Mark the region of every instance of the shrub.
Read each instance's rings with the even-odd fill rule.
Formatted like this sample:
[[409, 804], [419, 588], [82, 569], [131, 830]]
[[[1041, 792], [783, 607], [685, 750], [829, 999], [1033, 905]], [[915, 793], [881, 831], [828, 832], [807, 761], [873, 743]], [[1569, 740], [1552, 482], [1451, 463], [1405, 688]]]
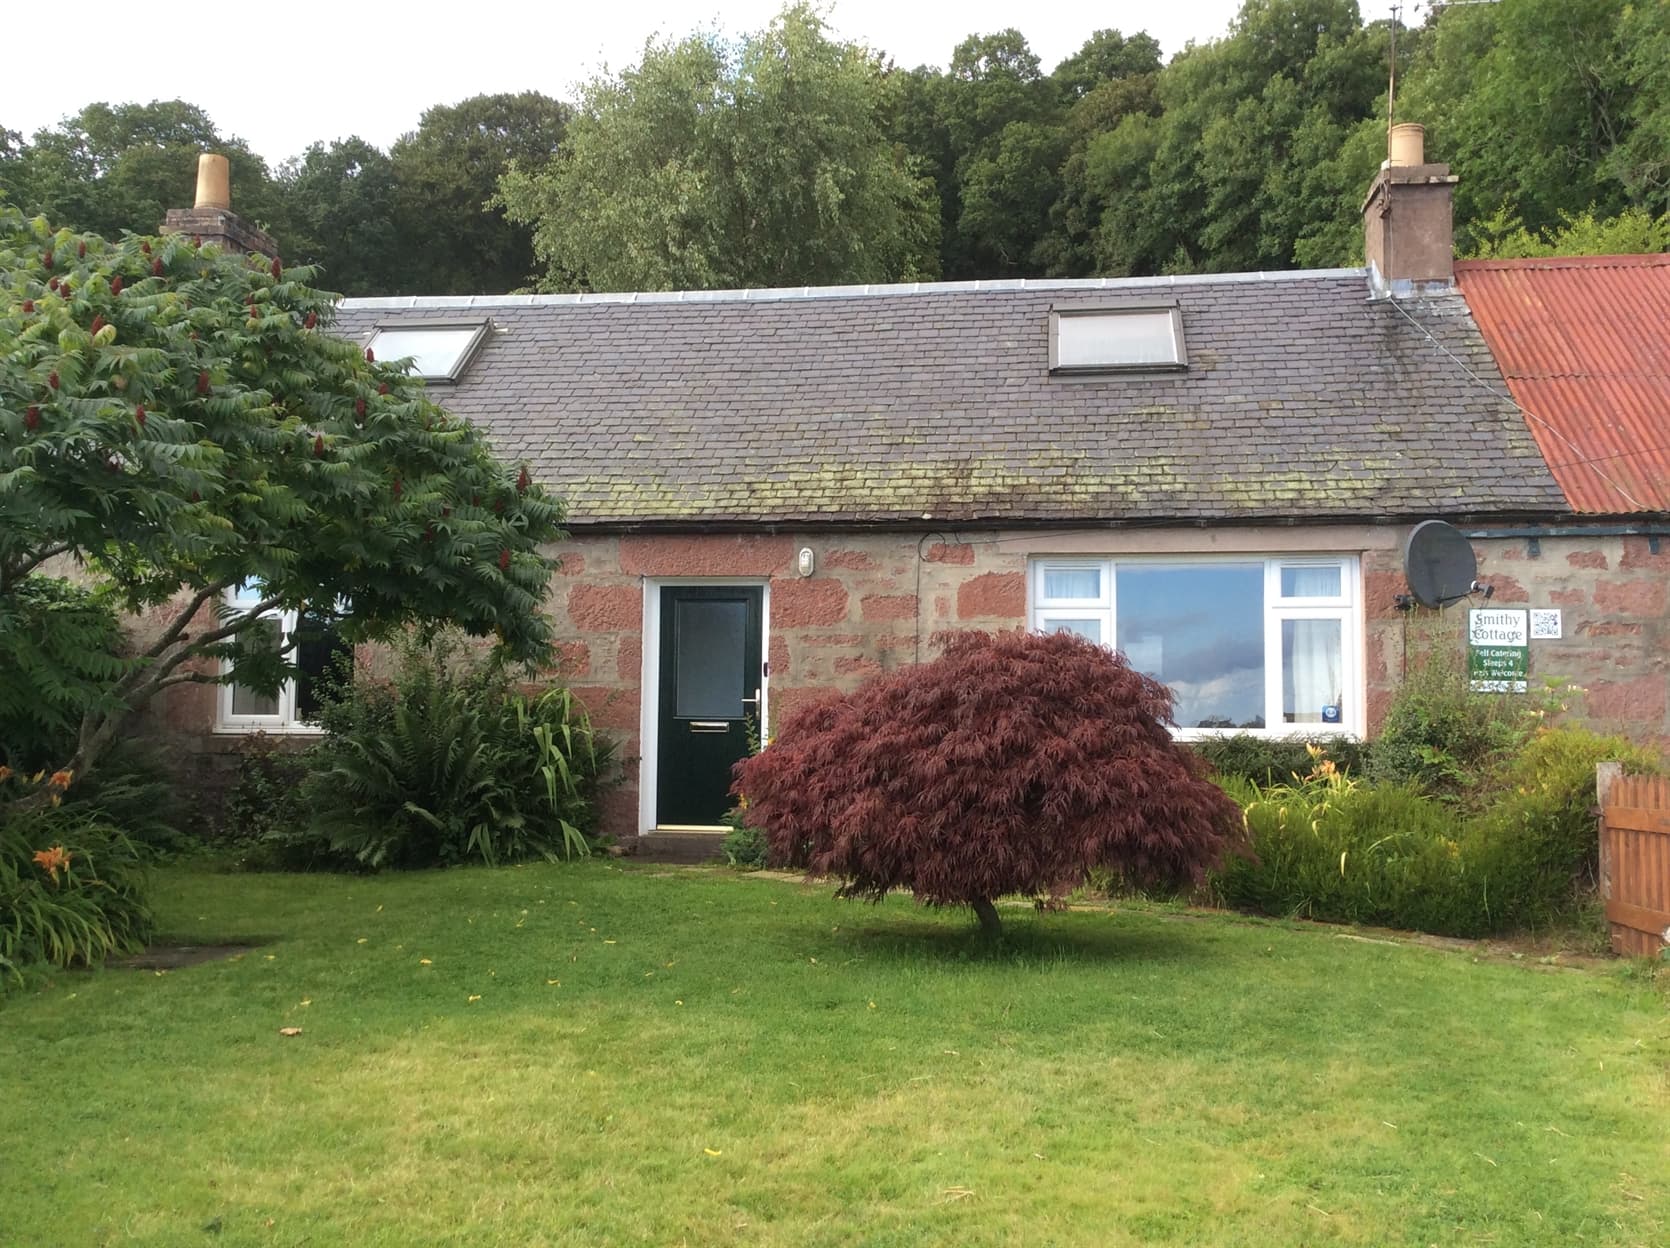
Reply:
[[1378, 782], [1409, 786], [1447, 800], [1465, 801], [1525, 739], [1535, 723], [1529, 699], [1523, 695], [1472, 692], [1458, 649], [1434, 643], [1411, 665], [1389, 707], [1382, 728], [1369, 749], [1367, 775]]
[[873, 679], [851, 694], [815, 703], [789, 716], [770, 746], [738, 767], [738, 789], [749, 801], [749, 818], [766, 832], [770, 861], [844, 879], [842, 895], [878, 899], [896, 887], [910, 888], [921, 903], [972, 905], [988, 932], [999, 926], [992, 900], [1005, 893], [1060, 898], [1082, 883], [1091, 868], [1112, 867], [1143, 883], [1194, 878], [1219, 861], [1241, 832], [1240, 814], [1220, 790], [1203, 779], [1199, 757], [1174, 742], [1167, 728], [1172, 698], [1167, 688], [1129, 668], [1123, 658], [1074, 635], [956, 633], [937, 639], [944, 651], [936, 661]]
[[0, 597], [0, 763], [22, 773], [49, 768], [70, 756], [84, 714], [108, 706], [108, 689], [128, 665], [120, 655], [122, 636], [110, 597], [65, 580], [36, 574], [25, 577]]
[[140, 854], [121, 832], [80, 812], [50, 807], [0, 821], [0, 985], [21, 983], [24, 970], [36, 965], [96, 965], [108, 956], [141, 949], [152, 930], [152, 917], [144, 896], [144, 880]]
[[216, 841], [236, 851], [236, 866], [248, 870], [355, 870], [360, 865], [353, 855], [332, 850], [328, 839], [314, 830], [307, 797], [308, 779], [316, 763], [317, 746], [298, 751], [261, 732], [240, 741], [238, 775], [228, 795], [215, 834]]
[[727, 813], [724, 820], [730, 829], [722, 842], [722, 852], [728, 864], [742, 870], [759, 870], [767, 864], [767, 842], [764, 834], [757, 828], [748, 824], [745, 808], [737, 808]]
[[1245, 807], [1252, 857], [1230, 860], [1214, 875], [1213, 886], [1224, 903], [1265, 913], [1374, 924], [1467, 937], [1570, 921], [1581, 913], [1596, 857], [1595, 764], [1617, 758], [1631, 771], [1653, 770], [1657, 760], [1648, 750], [1578, 729], [1543, 729], [1474, 786], [1474, 799], [1489, 803], [1475, 814], [1404, 784], [1367, 784], [1347, 779], [1320, 757], [1312, 773], [1293, 783], [1266, 787], [1230, 779], [1224, 785]]
[[506, 668], [490, 659], [466, 656], [455, 642], [444, 640], [431, 645], [404, 644], [392, 684], [362, 677], [326, 698], [321, 720], [327, 736], [309, 756], [314, 764], [302, 791], [312, 815], [312, 833], [331, 850], [367, 867], [421, 867], [478, 858], [487, 863], [584, 855], [595, 828], [596, 798], [611, 769], [615, 747], [594, 732], [583, 707], [562, 687], [531, 697], [518, 693]]
[[1362, 743], [1352, 738], [1341, 736], [1314, 739], [1257, 737], [1247, 732], [1194, 741], [1191, 746], [1220, 776], [1241, 778], [1262, 785], [1280, 784], [1309, 773], [1312, 763], [1309, 747], [1319, 748], [1342, 769], [1354, 774], [1361, 774], [1366, 750]]
[[201, 843], [187, 829], [192, 822], [181, 789], [160, 751], [149, 743], [130, 737], [114, 743], [101, 759], [97, 770], [75, 782], [63, 795], [63, 809], [69, 813], [119, 830], [143, 857], [162, 858], [194, 849]]
[[1480, 904], [1483, 882], [1472, 879], [1461, 849], [1462, 826], [1454, 809], [1403, 785], [1370, 786], [1317, 772], [1291, 784], [1261, 787], [1245, 782], [1230, 786], [1244, 800], [1251, 857], [1230, 859], [1214, 877], [1214, 889], [1226, 904], [1267, 914], [1382, 925], [1457, 935], [1478, 935], [1489, 926]]
[[1558, 727], [1537, 731], [1518, 753], [1500, 765], [1494, 778], [1495, 801], [1472, 820], [1470, 851], [1493, 867], [1499, 890], [1496, 903], [1523, 925], [1541, 925], [1571, 917], [1596, 882], [1598, 867], [1596, 764], [1610, 760], [1622, 762], [1626, 773], [1647, 774], [1661, 769], [1658, 755], [1621, 737], [1604, 737], [1582, 728]]

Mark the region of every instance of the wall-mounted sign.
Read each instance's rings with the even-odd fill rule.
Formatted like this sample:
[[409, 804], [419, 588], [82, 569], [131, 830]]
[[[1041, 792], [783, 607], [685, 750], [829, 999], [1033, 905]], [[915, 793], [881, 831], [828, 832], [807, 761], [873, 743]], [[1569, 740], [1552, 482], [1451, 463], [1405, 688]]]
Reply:
[[1530, 637], [1535, 640], [1556, 640], [1562, 638], [1562, 612], [1560, 608], [1530, 609]]
[[1468, 665], [1471, 688], [1478, 692], [1527, 692], [1528, 660], [1530, 632], [1529, 612], [1525, 609], [1486, 608], [1468, 610]]

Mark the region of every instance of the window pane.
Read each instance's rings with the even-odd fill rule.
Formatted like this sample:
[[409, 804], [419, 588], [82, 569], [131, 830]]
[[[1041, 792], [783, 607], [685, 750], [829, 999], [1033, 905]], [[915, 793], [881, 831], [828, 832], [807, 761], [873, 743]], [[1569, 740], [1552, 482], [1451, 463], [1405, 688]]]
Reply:
[[1043, 622], [1043, 630], [1050, 633], [1071, 632], [1098, 644], [1103, 642], [1103, 630], [1102, 621], [1098, 618], [1077, 618], [1047, 617]]
[[1341, 620], [1336, 619], [1283, 620], [1282, 627], [1283, 699], [1284, 720], [1289, 723], [1338, 723], [1342, 721], [1342, 681], [1343, 665]]
[[431, 379], [449, 377], [456, 371], [464, 354], [480, 332], [479, 326], [463, 327], [418, 327], [378, 330], [368, 345], [378, 359], [390, 362], [408, 357], [412, 360], [412, 372], [418, 376]]
[[1049, 601], [1067, 600], [1098, 601], [1102, 598], [1102, 570], [1098, 567], [1045, 567], [1043, 597]]
[[[244, 686], [233, 684], [231, 694], [231, 713], [235, 716], [276, 716], [279, 710], [277, 697], [258, 693]], [[246, 644], [252, 648], [258, 645], [268, 646], [276, 651], [280, 645], [281, 631], [279, 620], [265, 616], [251, 627], [246, 635]]]
[[1341, 597], [1341, 568], [1337, 565], [1316, 566], [1285, 566], [1280, 569], [1281, 597], [1286, 598], [1321, 598], [1336, 599]]
[[1174, 718], [1180, 727], [1265, 727], [1264, 566], [1259, 564], [1120, 565], [1115, 569], [1117, 648], [1125, 653], [1132, 666], [1170, 686], [1175, 696]]
[[262, 586], [260, 581], [256, 579], [246, 579], [233, 588], [230, 595], [232, 603], [237, 606], [246, 609], [255, 605], [262, 601]]
[[340, 637], [335, 616], [321, 611], [306, 611], [299, 617], [296, 661], [300, 671], [296, 684], [297, 703], [296, 718], [300, 723], [315, 723], [321, 709], [321, 695], [331, 683], [349, 678], [352, 673], [352, 648]]
[[739, 719], [743, 717], [745, 635], [747, 627], [748, 605], [742, 601], [680, 600], [675, 607], [675, 659], [676, 679], [675, 714], [680, 717], [719, 719]]
[[1179, 359], [1172, 315], [1169, 310], [1097, 315], [1059, 315], [1057, 322], [1057, 368], [1124, 367], [1178, 363]]

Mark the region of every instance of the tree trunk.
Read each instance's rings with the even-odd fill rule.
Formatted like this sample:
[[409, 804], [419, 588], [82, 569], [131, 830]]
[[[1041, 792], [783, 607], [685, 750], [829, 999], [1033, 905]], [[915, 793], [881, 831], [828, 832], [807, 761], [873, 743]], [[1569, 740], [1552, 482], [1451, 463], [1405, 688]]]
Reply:
[[971, 904], [979, 921], [983, 935], [994, 938], [1001, 935], [1002, 927], [998, 912], [990, 899], [977, 898]]

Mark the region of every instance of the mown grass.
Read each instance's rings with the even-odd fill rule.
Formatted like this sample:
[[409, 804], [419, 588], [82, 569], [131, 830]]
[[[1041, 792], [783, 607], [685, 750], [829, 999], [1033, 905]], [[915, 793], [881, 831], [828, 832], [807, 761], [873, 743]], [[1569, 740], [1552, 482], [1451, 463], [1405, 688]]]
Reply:
[[269, 939], [243, 958], [176, 971], [67, 974], [0, 1007], [0, 1244], [585, 1245], [1664, 1244], [1670, 1228], [1670, 1020], [1663, 995], [1637, 970], [1549, 971], [1443, 951], [1342, 940], [1321, 928], [1144, 909], [1041, 915], [1011, 910], [1006, 947], [983, 946], [967, 916], [839, 903], [820, 890], [723, 874], [594, 864], [371, 877], [218, 876], [172, 869], [158, 879], [163, 928], [179, 940]]

